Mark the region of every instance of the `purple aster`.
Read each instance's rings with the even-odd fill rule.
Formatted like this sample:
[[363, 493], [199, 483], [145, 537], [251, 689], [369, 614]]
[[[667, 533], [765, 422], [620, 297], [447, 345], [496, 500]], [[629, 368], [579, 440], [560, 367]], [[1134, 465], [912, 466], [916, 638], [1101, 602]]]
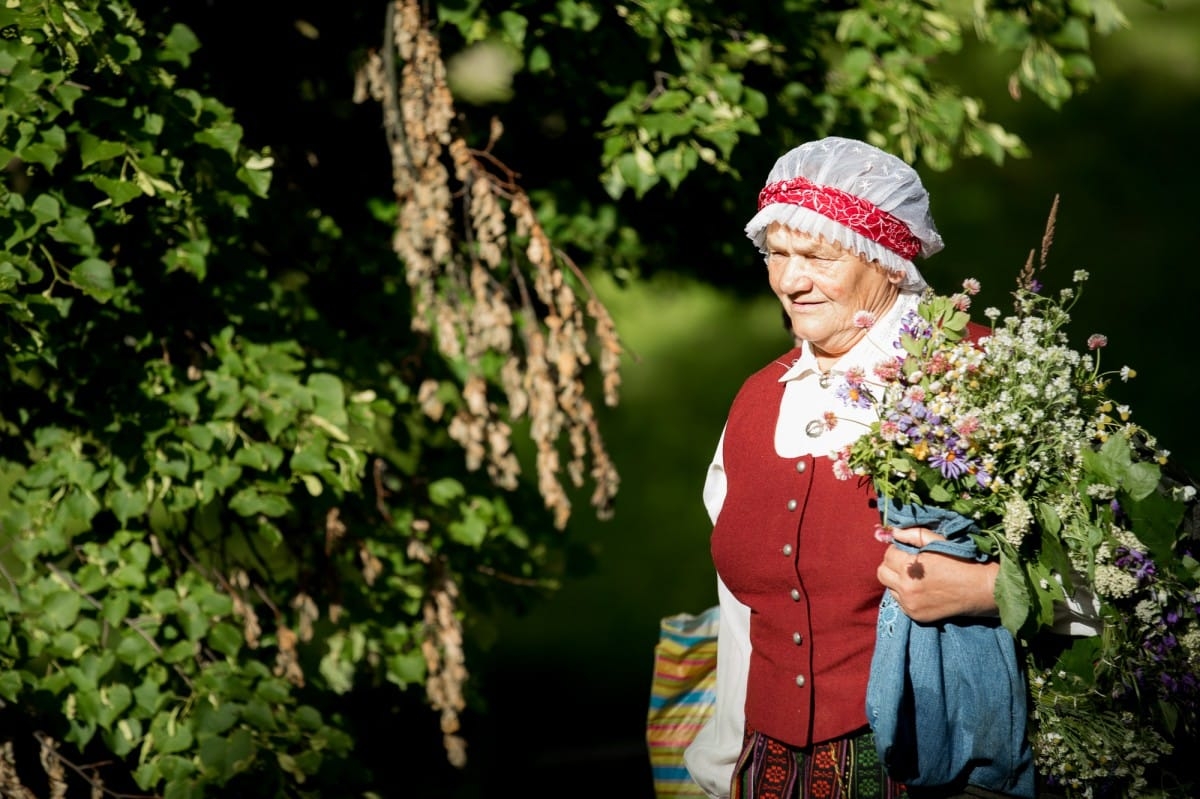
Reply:
[[874, 404], [874, 399], [870, 391], [860, 382], [856, 385], [848, 381], [843, 381], [836, 390], [835, 395], [850, 407], [869, 408]]
[[969, 465], [968, 460], [952, 448], [946, 451], [934, 454], [929, 458], [930, 465], [939, 470], [944, 478], [956, 479], [967, 473]]

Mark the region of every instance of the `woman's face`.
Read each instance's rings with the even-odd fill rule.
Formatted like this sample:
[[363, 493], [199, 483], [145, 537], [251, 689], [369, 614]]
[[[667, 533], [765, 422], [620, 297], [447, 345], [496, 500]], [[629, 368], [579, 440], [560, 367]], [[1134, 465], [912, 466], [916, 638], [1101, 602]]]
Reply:
[[769, 282], [790, 320], [793, 335], [809, 342], [817, 356], [830, 358], [842, 355], [866, 335], [867, 328], [855, 326], [853, 319], [857, 311], [869, 311], [878, 318], [889, 309], [898, 295], [901, 275], [889, 275], [880, 267], [865, 260], [841, 246], [773, 222], [767, 229], [765, 243]]

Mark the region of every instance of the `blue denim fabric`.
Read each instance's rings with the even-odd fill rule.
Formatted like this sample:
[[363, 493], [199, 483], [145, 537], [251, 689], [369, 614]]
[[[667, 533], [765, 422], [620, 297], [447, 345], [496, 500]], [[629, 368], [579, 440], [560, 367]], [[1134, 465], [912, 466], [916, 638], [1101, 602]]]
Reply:
[[[887, 590], [880, 606], [876, 643], [867, 690], [866, 708], [880, 757], [892, 778], [915, 788], [967, 783], [1011, 795], [1032, 798], [1035, 794], [1032, 752], [1026, 738], [1026, 687], [1012, 634], [995, 619], [961, 617], [927, 625], [910, 621]], [[895, 541], [896, 546], [911, 552], [939, 552], [963, 558], [986, 560], [969, 536], [979, 529], [967, 518], [945, 509], [889, 503], [886, 523], [896, 527], [924, 526], [948, 537], [918, 549]]]

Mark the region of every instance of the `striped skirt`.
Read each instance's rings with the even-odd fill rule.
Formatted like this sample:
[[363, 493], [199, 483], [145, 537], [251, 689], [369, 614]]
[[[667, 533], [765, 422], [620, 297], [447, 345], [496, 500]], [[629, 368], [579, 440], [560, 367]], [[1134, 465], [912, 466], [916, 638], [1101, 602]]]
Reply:
[[906, 799], [904, 786], [888, 778], [877, 754], [873, 735], [869, 730], [853, 736], [800, 749], [793, 748], [747, 728], [743, 749], [735, 769], [730, 799]]

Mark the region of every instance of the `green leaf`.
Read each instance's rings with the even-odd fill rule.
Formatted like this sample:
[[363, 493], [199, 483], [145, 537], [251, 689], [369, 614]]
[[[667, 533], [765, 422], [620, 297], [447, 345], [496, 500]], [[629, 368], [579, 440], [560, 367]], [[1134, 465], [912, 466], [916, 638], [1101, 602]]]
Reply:
[[346, 399], [344, 387], [341, 379], [335, 375], [327, 373], [315, 373], [309, 377], [306, 384], [313, 393], [314, 401], [313, 413], [336, 426], [345, 427], [348, 423], [348, 417], [346, 411]]
[[1129, 23], [1119, 6], [1114, 0], [1091, 0], [1091, 9], [1094, 16], [1096, 31], [1102, 35], [1106, 35], [1115, 31], [1120, 28], [1128, 27]]
[[548, 51], [541, 45], [536, 45], [530, 52], [527, 58], [527, 68], [530, 73], [537, 74], [548, 70], [552, 67], [552, 62]]
[[39, 164], [44, 168], [51, 173], [60, 160], [60, 154], [58, 148], [39, 143], [30, 145], [17, 151], [17, 156], [26, 162]]
[[146, 679], [133, 690], [133, 701], [137, 703], [139, 715], [146, 716], [154, 715], [168, 697], [158, 689], [157, 683], [151, 679]]
[[835, 73], [847, 86], [858, 86], [865, 80], [868, 68], [873, 63], [874, 54], [871, 50], [864, 48], [851, 48], [846, 53]]
[[235, 452], [233, 460], [235, 464], [252, 468], [265, 472], [272, 472], [279, 468], [283, 461], [284, 454], [282, 449], [273, 444], [265, 442], [253, 442], [245, 445]]
[[302, 729], [313, 731], [321, 729], [324, 725], [322, 717], [319, 711], [315, 708], [309, 705], [302, 705], [295, 710], [292, 717], [294, 722]]
[[954, 494], [949, 491], [946, 486], [939, 483], [930, 486], [929, 494], [931, 501], [937, 504], [945, 504], [951, 502], [954, 498]]
[[129, 611], [130, 603], [130, 598], [128, 594], [114, 591], [109, 591], [103, 599], [101, 615], [105, 622], [111, 626], [118, 627], [124, 622]]
[[248, 166], [238, 169], [236, 175], [256, 196], [263, 198], [268, 196], [272, 173], [266, 169], [253, 169]]
[[102, 737], [114, 754], [123, 757], [133, 751], [136, 746], [141, 743], [143, 732], [141, 720], [134, 718], [123, 718], [117, 722], [113, 730], [102, 731]]
[[112, 269], [110, 264], [103, 260], [89, 257], [71, 270], [71, 281], [83, 291], [98, 301], [104, 303], [112, 297], [115, 287]]
[[130, 564], [122, 564], [110, 573], [109, 582], [113, 588], [127, 588], [140, 589], [146, 586], [146, 576], [143, 568]]
[[94, 721], [88, 720], [73, 720], [68, 721], [69, 731], [63, 738], [68, 742], [73, 743], [82, 749], [86, 747], [95, 735], [97, 730], [97, 725]]
[[240, 515], [249, 517], [261, 514], [274, 518], [283, 516], [291, 510], [292, 506], [288, 498], [272, 493], [263, 493], [249, 486], [237, 492], [229, 501], [229, 508]]
[[98, 718], [99, 724], [106, 729], [111, 729], [112, 724], [116, 722], [132, 704], [132, 693], [128, 687], [121, 683], [115, 683], [104, 686], [99, 693], [101, 708]]
[[150, 724], [150, 733], [153, 738], [157, 752], [164, 754], [171, 754], [185, 751], [193, 747], [194, 737], [190, 720], [179, 720], [180, 707], [177, 707], [168, 713], [160, 713], [154, 716]]
[[1083, 20], [1075, 17], [1065, 19], [1062, 27], [1050, 37], [1049, 41], [1056, 47], [1069, 50], [1087, 51], [1090, 47], [1090, 39], [1088, 29]]
[[1059, 532], [1062, 524], [1057, 524], [1058, 516], [1044, 503], [1038, 503], [1038, 515], [1040, 519], [1047, 519], [1052, 518], [1057, 523], [1051, 526], [1044, 521], [1040, 524], [1042, 532], [1040, 543], [1041, 543], [1042, 560], [1070, 587], [1070, 576], [1074, 570]]
[[121, 179], [117, 179], [102, 175], [88, 175], [87, 178], [97, 189], [106, 194], [113, 205], [119, 207], [136, 198], [144, 195], [143, 190], [135, 182]]
[[207, 258], [211, 250], [211, 242], [207, 240], [193, 240], [184, 242], [164, 255], [164, 261], [167, 266], [168, 271], [182, 270], [194, 275], [202, 280], [207, 274]]
[[1015, 558], [1003, 557], [1000, 560], [1000, 568], [996, 579], [995, 596], [1002, 624], [1016, 636], [1024, 626], [1030, 615], [1031, 605], [1023, 569]]
[[678, 89], [670, 89], [659, 94], [655, 97], [650, 105], [651, 109], [658, 112], [671, 112], [686, 108], [693, 98], [691, 93]]
[[224, 463], [205, 470], [203, 480], [208, 493], [213, 496], [220, 494], [237, 483], [244, 472], [239, 466], [229, 463]]
[[673, 189], [678, 187], [682, 182], [698, 165], [699, 157], [695, 147], [689, 142], [664, 151], [656, 160], [656, 170]]
[[293, 454], [289, 462], [289, 468], [295, 473], [320, 473], [328, 470], [330, 465], [327, 457], [328, 441], [322, 436], [316, 436], [302, 448]]
[[167, 36], [162, 40], [162, 44], [157, 54], [159, 59], [166, 62], [175, 62], [186, 68], [190, 63], [190, 55], [198, 50], [201, 46], [199, 41], [190, 28], [185, 25], [177, 23], [172, 26]]
[[450, 505], [453, 501], [465, 495], [465, 489], [459, 481], [452, 478], [442, 478], [431, 483], [428, 490], [430, 499], [434, 504], [445, 507]]
[[158, 659], [159, 655], [151, 643], [140, 634], [132, 631], [123, 633], [115, 649], [115, 653], [120, 661], [128, 665], [136, 671], [140, 671], [152, 662]]
[[524, 15], [510, 10], [500, 11], [499, 20], [508, 40], [519, 50], [524, 49], [528, 21]]
[[200, 639], [207, 631], [209, 626], [208, 621], [200, 611], [199, 605], [192, 596], [188, 595], [181, 600], [177, 619], [186, 637], [194, 641]]
[[[205, 788], [189, 778], [192, 772], [176, 777], [166, 777], [165, 762], [160, 764], [163, 769], [164, 778], [167, 779], [162, 799], [202, 799], [206, 794]], [[177, 756], [172, 756], [172, 763], [186, 763], [191, 767], [191, 762]]]
[[1126, 502], [1123, 507], [1130, 519], [1130, 528], [1158, 562], [1165, 564], [1173, 561], [1177, 533], [1185, 511], [1184, 505], [1156, 492], [1138, 501]]
[[85, 131], [79, 134], [79, 142], [81, 165], [86, 168], [96, 163], [117, 157], [125, 153], [125, 146], [122, 142], [104, 140]]
[[144, 490], [139, 490], [126, 486], [122, 486], [109, 492], [106, 498], [106, 504], [122, 525], [126, 525], [129, 520], [143, 516], [147, 512], [149, 505], [149, 499]]
[[329, 685], [330, 689], [338, 694], [346, 694], [353, 688], [356, 669], [356, 658], [344, 651], [349, 648], [345, 634], [341, 634], [330, 637], [328, 644], [328, 650], [321, 660], [319, 666], [319, 671]]
[[237, 722], [239, 715], [239, 704], [231, 702], [223, 702], [215, 706], [207, 704], [198, 707], [195, 716], [194, 728], [197, 735], [204, 738], [224, 736]]
[[198, 652], [197, 646], [192, 642], [184, 639], [169, 647], [165, 648], [160, 658], [166, 663], [171, 664], [194, 660]]
[[57, 241], [76, 245], [83, 249], [92, 248], [96, 243], [94, 230], [82, 216], [76, 215], [70, 215], [61, 219], [59, 223], [48, 230], [51, 236]]
[[313, 474], [300, 474], [299, 477], [309, 495], [315, 497], [319, 497], [324, 493], [325, 483], [318, 477]]
[[287, 684], [282, 679], [271, 678], [260, 681], [255, 690], [255, 695], [266, 703], [273, 705], [282, 705], [288, 703], [290, 696], [290, 690]]
[[483, 519], [476, 515], [471, 515], [460, 521], [452, 522], [448, 525], [448, 531], [452, 539], [460, 543], [477, 548], [483, 543], [487, 536], [488, 528]]
[[213, 649], [222, 654], [232, 658], [238, 655], [245, 643], [241, 629], [225, 621], [212, 626], [207, 635], [207, 642]]
[[231, 731], [226, 738], [211, 736], [201, 739], [198, 754], [201, 767], [204, 771], [214, 775], [218, 781], [226, 781], [245, 769], [252, 763], [256, 751], [250, 731], [243, 728], [238, 728]]
[[59, 590], [48, 595], [42, 603], [40, 609], [42, 617], [51, 624], [53, 628], [64, 629], [74, 625], [81, 609], [82, 599], [78, 594], [71, 590]]
[[1122, 481], [1122, 487], [1136, 500], [1150, 496], [1157, 490], [1161, 477], [1161, 470], [1156, 464], [1145, 462], [1138, 462], [1130, 465]]
[[403, 688], [412, 684], [419, 684], [424, 680], [426, 672], [426, 664], [424, 658], [418, 650], [393, 655], [387, 659], [387, 680]]
[[1063, 671], [1081, 678], [1087, 686], [1094, 684], [1096, 672], [1095, 664], [1102, 641], [1101, 636], [1085, 636], [1075, 638], [1072, 644], [1061, 653], [1057, 661], [1055, 671]]
[[23, 682], [20, 672], [14, 669], [4, 669], [0, 671], [0, 696], [11, 703], [17, 703], [19, 697], [22, 692]]
[[637, 197], [641, 197], [659, 180], [654, 171], [653, 159], [645, 148], [637, 147], [634, 152], [624, 154], [617, 159], [616, 166], [625, 184], [633, 189]]
[[283, 431], [296, 424], [299, 415], [297, 406], [293, 403], [265, 398], [259, 408], [265, 430], [269, 439], [273, 442], [278, 440]]
[[228, 122], [219, 122], [195, 135], [196, 141], [223, 151], [232, 158], [236, 157], [243, 133], [242, 127], [236, 123]]
[[[662, 113], [658, 114], [648, 114], [643, 117], [643, 126], [648, 133], [655, 134], [657, 138], [664, 142], [686, 134], [695, 129], [696, 125], [695, 121], [686, 115], [673, 113]], [[657, 169], [651, 169], [651, 174], [656, 173]]]
[[266, 702], [251, 700], [242, 708], [241, 717], [242, 721], [261, 731], [273, 732], [279, 729], [279, 724], [271, 708]]

